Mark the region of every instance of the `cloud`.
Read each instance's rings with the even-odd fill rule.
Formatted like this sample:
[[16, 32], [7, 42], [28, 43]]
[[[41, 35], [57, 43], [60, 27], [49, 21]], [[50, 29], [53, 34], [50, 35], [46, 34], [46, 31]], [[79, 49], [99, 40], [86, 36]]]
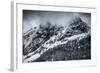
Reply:
[[88, 13], [83, 13], [69, 12], [62, 12], [58, 11], [60, 12], [52, 11], [42, 11], [28, 10], [23, 10], [23, 20], [24, 32], [25, 32], [31, 28], [39, 25], [40, 24], [47, 24], [45, 23], [49, 22], [53, 24], [54, 24], [62, 25], [66, 27], [69, 25], [69, 21], [70, 21], [74, 18], [72, 17], [79, 16], [83, 19], [81, 20], [83, 20], [87, 23], [90, 24], [90, 14]]

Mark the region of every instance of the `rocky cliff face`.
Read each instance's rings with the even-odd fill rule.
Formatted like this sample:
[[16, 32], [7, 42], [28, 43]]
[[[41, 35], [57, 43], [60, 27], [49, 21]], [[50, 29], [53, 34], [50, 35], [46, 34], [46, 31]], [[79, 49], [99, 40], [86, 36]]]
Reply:
[[91, 39], [90, 28], [85, 22], [84, 23], [80, 17], [77, 17], [70, 22], [68, 27], [64, 27], [61, 25], [56, 25], [58, 24], [53, 25], [49, 22], [48, 21], [46, 25], [40, 24], [38, 28], [36, 27], [30, 30], [26, 33], [25, 33], [23, 37], [24, 39], [23, 44], [24, 42], [23, 47], [23, 62], [32, 62], [49, 61], [54, 61], [71, 60], [76, 60], [87, 59], [91, 59]]

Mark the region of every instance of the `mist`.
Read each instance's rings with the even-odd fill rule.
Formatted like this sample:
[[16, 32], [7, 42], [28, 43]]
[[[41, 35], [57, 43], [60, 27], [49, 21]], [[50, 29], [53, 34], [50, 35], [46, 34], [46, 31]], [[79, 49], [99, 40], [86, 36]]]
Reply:
[[53, 11], [43, 11], [29, 10], [23, 10], [23, 29], [24, 27], [23, 31], [25, 32], [34, 27], [38, 26], [39, 24], [43, 24], [44, 25], [48, 22], [49, 22], [53, 25], [58, 24], [56, 25], [61, 25], [65, 27], [67, 27], [72, 19], [73, 19], [78, 16], [85, 22], [90, 26], [91, 22], [91, 14], [90, 13], [86, 13], [72, 12], [63, 12], [57, 11], [59, 12]]

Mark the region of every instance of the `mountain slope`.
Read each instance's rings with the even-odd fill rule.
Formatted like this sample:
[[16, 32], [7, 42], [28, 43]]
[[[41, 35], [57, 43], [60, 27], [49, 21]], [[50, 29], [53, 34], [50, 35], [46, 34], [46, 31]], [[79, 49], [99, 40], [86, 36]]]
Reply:
[[69, 25], [68, 28], [65, 28], [62, 26], [53, 25], [49, 22], [47, 22], [47, 25], [43, 26], [42, 24], [40, 25], [38, 30], [36, 30], [35, 37], [33, 36], [29, 39], [31, 39], [30, 44], [32, 45], [26, 45], [25, 43], [26, 48], [23, 48], [27, 50], [26, 52], [28, 53], [24, 54], [23, 58], [23, 62], [32, 62], [36, 61], [34, 62], [41, 61], [52, 61], [67, 60], [71, 60], [86, 59], [90, 59], [91, 57], [91, 52], [90, 54], [91, 48], [90, 44], [91, 44], [90, 28], [86, 23], [82, 21], [80, 17], [78, 17], [73, 20], [72, 21]]

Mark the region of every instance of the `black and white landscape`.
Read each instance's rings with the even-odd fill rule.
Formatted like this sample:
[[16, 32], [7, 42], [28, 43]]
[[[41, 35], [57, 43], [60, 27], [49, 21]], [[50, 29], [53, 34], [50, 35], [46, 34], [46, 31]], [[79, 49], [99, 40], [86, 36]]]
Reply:
[[22, 59], [24, 63], [38, 62], [55, 61], [61, 61], [78, 60], [86, 60], [91, 59], [91, 15], [90, 13], [86, 13], [70, 12], [63, 12], [57, 11], [59, 12], [53, 11], [45, 11], [27, 10], [23, 10], [23, 55]]

